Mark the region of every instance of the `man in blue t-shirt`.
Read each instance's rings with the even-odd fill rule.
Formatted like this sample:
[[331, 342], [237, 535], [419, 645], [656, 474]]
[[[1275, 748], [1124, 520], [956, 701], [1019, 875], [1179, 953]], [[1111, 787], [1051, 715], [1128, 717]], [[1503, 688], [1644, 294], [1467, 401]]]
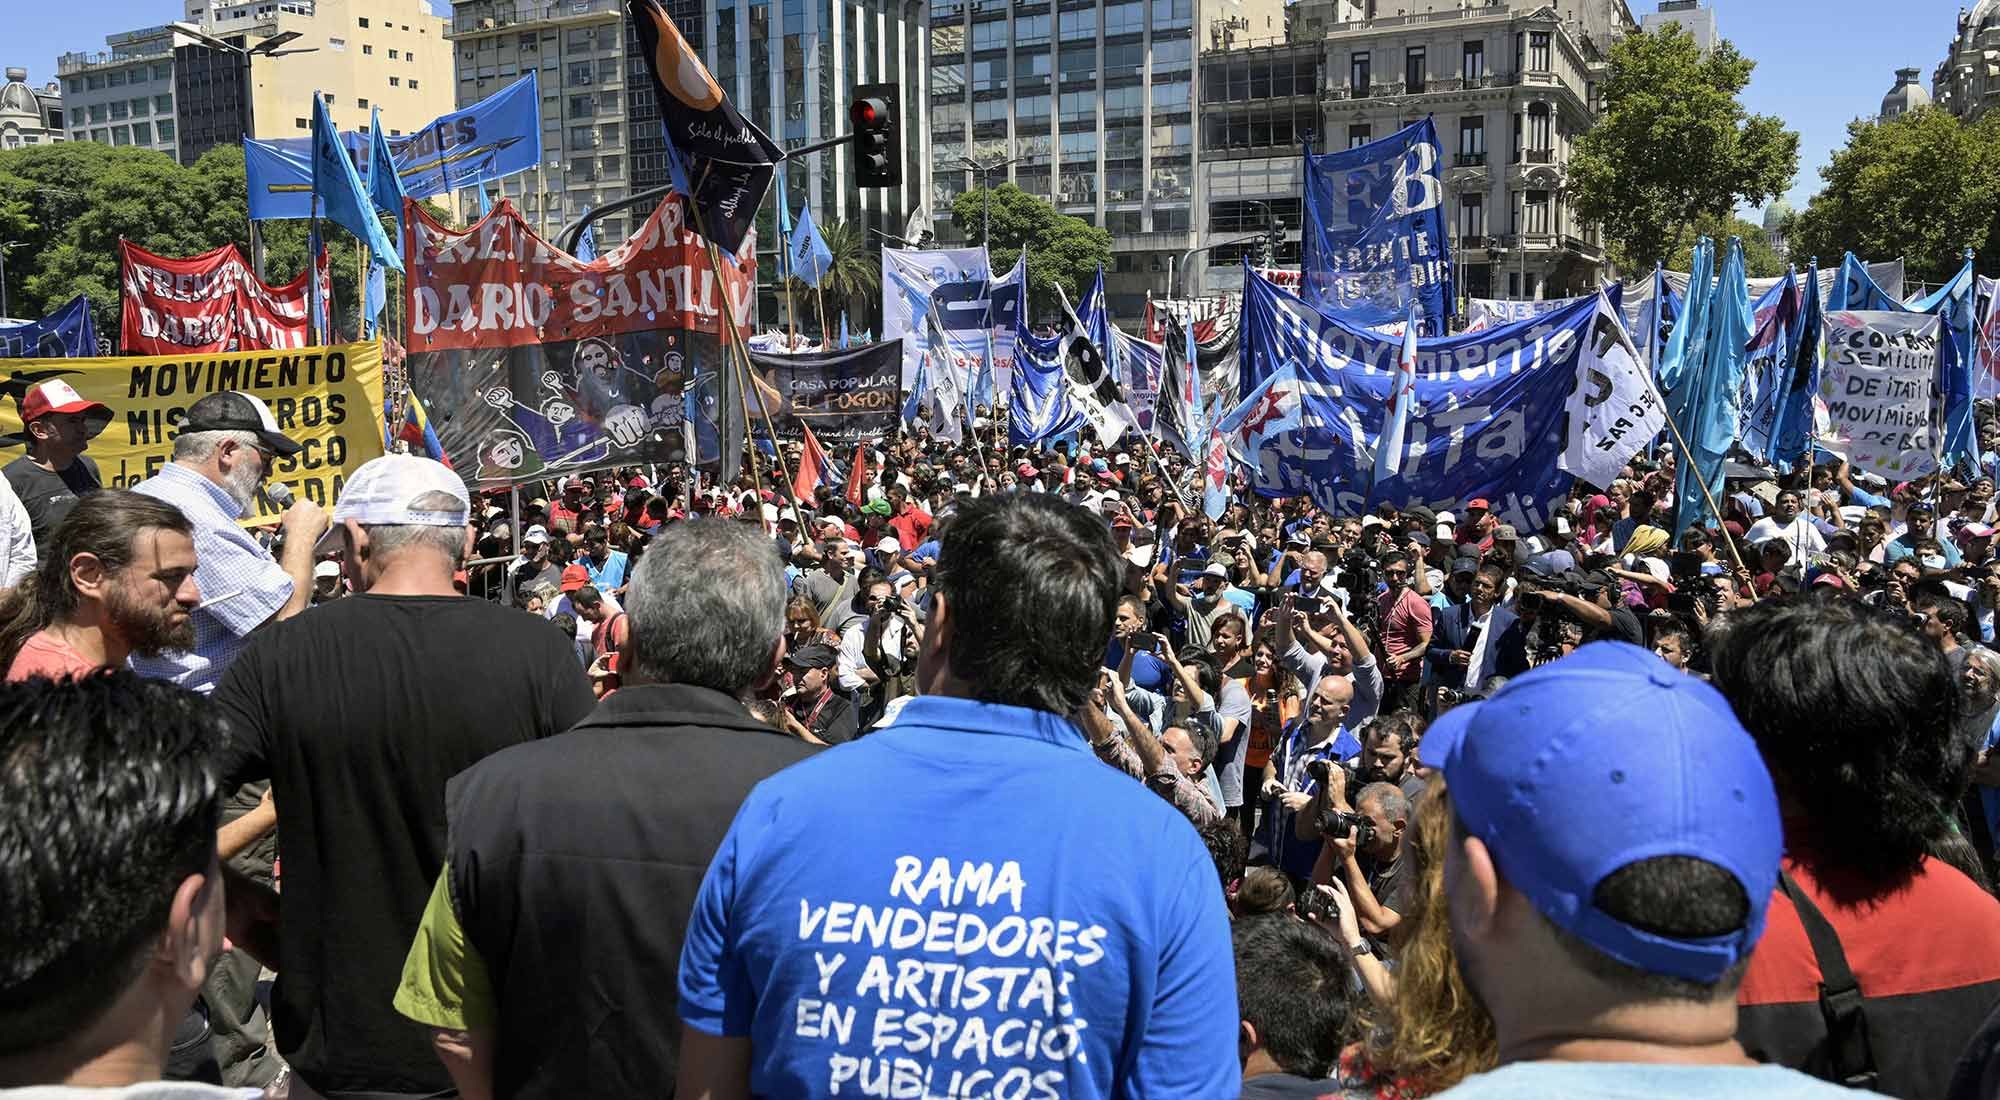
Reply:
[[691, 917], [678, 976], [684, 1032], [678, 1095], [714, 1097], [871, 1095], [1097, 1097], [1232, 1097], [1239, 1090], [1233, 966], [1227, 917], [1211, 859], [1195, 829], [1163, 799], [1099, 762], [1070, 716], [1089, 704], [1124, 576], [1102, 519], [1047, 494], [1000, 494], [966, 504], [944, 535], [916, 672], [919, 690], [892, 724], [772, 777], [750, 794], [709, 869]]

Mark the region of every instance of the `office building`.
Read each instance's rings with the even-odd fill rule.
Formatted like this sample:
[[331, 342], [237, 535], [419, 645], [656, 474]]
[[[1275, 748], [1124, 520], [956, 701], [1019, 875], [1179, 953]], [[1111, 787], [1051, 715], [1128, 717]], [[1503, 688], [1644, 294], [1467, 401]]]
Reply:
[[[245, 132], [261, 138], [305, 136], [310, 130], [312, 92], [324, 97], [335, 125], [344, 130], [365, 130], [376, 107], [391, 135], [413, 130], [453, 108], [447, 21], [432, 14], [427, 0], [185, 0], [186, 22], [236, 49], [217, 49], [180, 35], [174, 52], [180, 160], [190, 164], [213, 145], [237, 143]], [[279, 35], [296, 35], [271, 53], [237, 53]], [[246, 64], [250, 94], [245, 96]]]
[[[1599, 228], [1578, 219], [1567, 198], [1567, 162], [1575, 141], [1596, 119], [1596, 85], [1607, 69], [1610, 45], [1637, 26], [1623, 0], [1498, 0], [1471, 7], [1456, 0], [1401, 0], [1398, 15], [1374, 15], [1348, 0], [1300, 0], [1292, 9], [1291, 72], [1296, 87], [1298, 44], [1318, 36], [1321, 71], [1316, 149], [1347, 148], [1381, 138], [1430, 115], [1438, 128], [1457, 286], [1461, 295], [1530, 299], [1578, 294], [1602, 281], [1605, 258]], [[1207, 239], [1259, 226], [1260, 207], [1237, 205], [1260, 198], [1289, 224], [1297, 224], [1283, 197], [1300, 194], [1300, 179], [1284, 175], [1280, 123], [1273, 117], [1267, 133], [1253, 124], [1236, 159], [1270, 163], [1262, 191], [1239, 178], [1227, 194], [1222, 171], [1210, 169]], [[1234, 256], [1217, 248], [1203, 273], [1205, 291], [1229, 289]], [[1234, 56], [1204, 60], [1205, 73], [1228, 68]], [[1247, 84], [1245, 111], [1255, 113], [1256, 86]], [[1247, 163], [1231, 167], [1241, 177], [1257, 170]], [[1300, 121], [1294, 108], [1288, 121], [1295, 137]], [[1222, 144], [1239, 141], [1231, 127]]]
[[1970, 10], [1960, 9], [1955, 32], [1946, 57], [1933, 71], [1931, 95], [1936, 105], [1971, 123], [1981, 117], [2000, 99], [2000, 0], [1980, 0]]
[[1010, 182], [1053, 203], [1057, 209], [1108, 229], [1113, 237], [1114, 262], [1106, 277], [1112, 315], [1130, 325], [1141, 316], [1148, 293], [1158, 293], [1193, 240], [1196, 154], [1194, 127], [1196, 29], [1195, 0], [1098, 0], [1094, 3], [980, 0], [929, 0], [930, 195], [939, 234], [946, 242], [964, 238], [948, 219], [951, 199], [976, 185]]
[[64, 140], [65, 109], [60, 85], [53, 80], [38, 90], [27, 83], [28, 72], [25, 68], [10, 67], [5, 70], [5, 83], [0, 85], [0, 149], [51, 143]]
[[175, 35], [163, 25], [107, 35], [104, 51], [67, 53], [57, 58], [57, 71], [65, 92], [70, 140], [155, 149], [175, 157], [178, 150], [173, 57]]
[[1699, 49], [1704, 53], [1710, 52], [1718, 40], [1716, 17], [1713, 8], [1700, 6], [1699, 0], [1660, 0], [1657, 11], [1641, 16], [1641, 30], [1651, 33], [1666, 25], [1677, 25], [1690, 34]]

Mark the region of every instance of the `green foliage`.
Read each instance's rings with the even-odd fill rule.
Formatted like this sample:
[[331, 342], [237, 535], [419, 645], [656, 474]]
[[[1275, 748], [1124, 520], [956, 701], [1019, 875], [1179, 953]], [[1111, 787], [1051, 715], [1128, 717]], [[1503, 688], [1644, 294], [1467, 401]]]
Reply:
[[1569, 163], [1571, 189], [1579, 215], [1603, 223], [1615, 260], [1627, 271], [1649, 270], [1703, 218], [1723, 219], [1740, 203], [1757, 205], [1787, 190], [1798, 166], [1798, 136], [1775, 117], [1750, 115], [1738, 100], [1755, 66], [1725, 40], [1704, 56], [1688, 33], [1670, 23], [1655, 32], [1629, 35], [1612, 48], [1609, 75], [1601, 87], [1602, 116], [1578, 141]]
[[[1990, 115], [1969, 126], [1942, 109], [1922, 108], [1886, 122], [1859, 120], [1849, 124], [1848, 142], [1821, 171], [1826, 186], [1790, 224], [1790, 248], [1801, 264], [1816, 254], [1823, 266], [1834, 266], [1848, 250], [1867, 260], [1904, 259], [1909, 281], [1939, 284], [1962, 268], [1964, 248], [1973, 246], [1983, 259], [2000, 256], [2000, 129], [2000, 119]], [[1996, 270], [1990, 263], [1982, 263], [1981, 270]]]
[[1730, 237], [1742, 238], [1746, 275], [1750, 278], [1771, 278], [1785, 274], [1789, 264], [1772, 246], [1760, 227], [1733, 215], [1722, 216], [1702, 215], [1683, 233], [1665, 261], [1670, 270], [1689, 271], [1693, 246], [1699, 236], [1707, 236], [1717, 243], [1718, 253], [1722, 251]]
[[[871, 305], [877, 298], [881, 283], [879, 254], [867, 247], [863, 227], [856, 223], [830, 220], [817, 225], [832, 257], [828, 269], [821, 278], [817, 294], [825, 300], [825, 320], [829, 339], [839, 331], [839, 316], [847, 315], [852, 334], [873, 329]], [[817, 307], [814, 288], [795, 277], [790, 277], [780, 283], [781, 300], [788, 284], [803, 329], [817, 327]]]
[[[9, 308], [15, 316], [33, 319], [47, 314], [80, 292], [89, 296], [100, 339], [115, 339], [119, 325], [119, 240], [123, 238], [165, 257], [189, 257], [232, 243], [249, 256], [246, 183], [243, 154], [239, 145], [213, 147], [188, 168], [157, 151], [68, 141], [0, 152], [0, 244], [7, 244]], [[359, 332], [358, 259], [354, 237], [338, 227], [322, 223], [332, 274], [337, 327], [350, 338]], [[304, 270], [308, 227], [305, 221], [266, 221], [260, 227], [266, 250], [265, 278], [274, 285], [285, 284]], [[442, 208], [425, 204], [432, 213], [443, 216]]]
[[1060, 286], [1073, 305], [1095, 277], [1098, 269], [1112, 264], [1110, 232], [1056, 210], [1051, 204], [1008, 183], [990, 189], [974, 188], [955, 197], [951, 205], [951, 219], [970, 245], [986, 243], [989, 224], [991, 237], [989, 248], [995, 268], [1011, 266], [1011, 258], [1025, 246], [1031, 315], [1044, 316], [1057, 307], [1056, 288]]

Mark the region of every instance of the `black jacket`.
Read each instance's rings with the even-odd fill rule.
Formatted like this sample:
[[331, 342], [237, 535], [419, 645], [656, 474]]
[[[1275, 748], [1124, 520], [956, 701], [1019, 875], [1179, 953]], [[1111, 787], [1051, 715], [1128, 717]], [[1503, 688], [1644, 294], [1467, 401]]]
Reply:
[[722, 692], [689, 686], [645, 685], [618, 690], [567, 734], [496, 753], [453, 779], [447, 791], [451, 899], [468, 942], [488, 967], [497, 1004], [495, 1084], [498, 1097], [574, 1097], [581, 1087], [594, 1097], [670, 1096], [678, 1055], [677, 966], [690, 914], [702, 878], [744, 798], [758, 781], [817, 750], [768, 728]]

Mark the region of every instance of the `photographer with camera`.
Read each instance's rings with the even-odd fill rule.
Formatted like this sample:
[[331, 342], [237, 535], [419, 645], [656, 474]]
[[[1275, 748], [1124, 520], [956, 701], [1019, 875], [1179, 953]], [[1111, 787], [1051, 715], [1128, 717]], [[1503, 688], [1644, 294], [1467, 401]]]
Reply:
[[1351, 760], [1362, 747], [1344, 723], [1355, 690], [1344, 676], [1322, 675], [1309, 692], [1305, 716], [1287, 726], [1263, 772], [1260, 791], [1267, 805], [1256, 842], [1263, 855], [1297, 882], [1307, 881], [1321, 852], [1320, 834], [1313, 816], [1315, 798], [1336, 771], [1345, 782], [1344, 761]]
[[1637, 617], [1620, 597], [1620, 587], [1614, 578], [1600, 570], [1574, 576], [1563, 589], [1543, 589], [1543, 595], [1548, 604], [1559, 609], [1583, 628], [1583, 642], [1614, 640], [1644, 646], [1644, 631]]
[[849, 623], [843, 631], [838, 662], [838, 686], [854, 695], [859, 708], [858, 725], [865, 730], [881, 717], [892, 700], [912, 693], [910, 682], [922, 630], [908, 606], [896, 595], [890, 581], [877, 575], [864, 589], [866, 615]]
[[1324, 842], [1311, 876], [1314, 883], [1336, 879], [1344, 883], [1362, 933], [1381, 938], [1395, 928], [1411, 905], [1407, 896], [1413, 885], [1403, 873], [1401, 838], [1412, 816], [1410, 798], [1392, 781], [1373, 781], [1361, 786], [1350, 805], [1347, 792], [1355, 776], [1336, 767], [1327, 770], [1323, 783], [1308, 811], [1312, 831]]

